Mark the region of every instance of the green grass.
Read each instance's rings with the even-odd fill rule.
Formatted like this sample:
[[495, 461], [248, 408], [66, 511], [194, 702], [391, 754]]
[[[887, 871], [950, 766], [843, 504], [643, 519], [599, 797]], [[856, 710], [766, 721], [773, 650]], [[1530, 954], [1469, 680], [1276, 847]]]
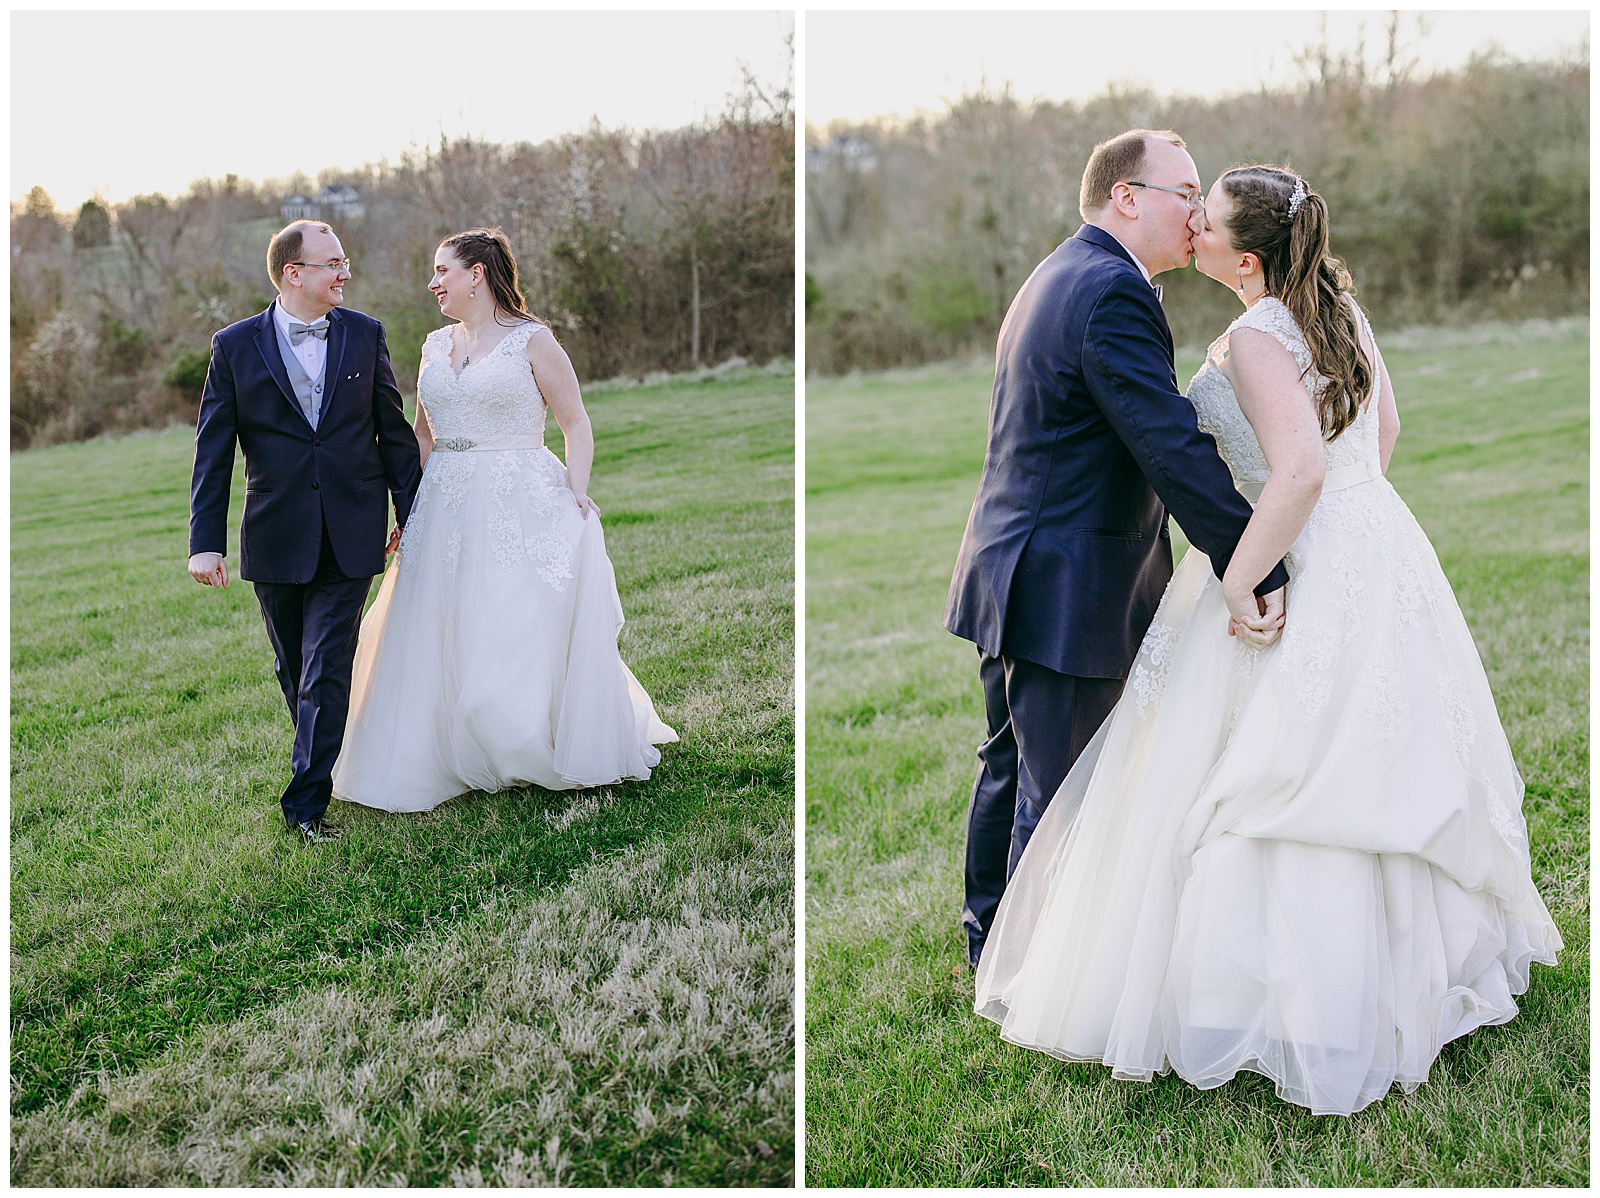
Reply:
[[[1535, 878], [1567, 941], [1558, 968], [1536, 967], [1518, 1018], [1447, 1045], [1427, 1084], [1410, 1097], [1397, 1091], [1349, 1119], [1319, 1118], [1277, 1099], [1268, 1080], [1251, 1074], [1207, 1092], [1169, 1076], [1147, 1085], [1114, 1080], [1103, 1066], [1066, 1064], [1001, 1042], [993, 1024], [974, 1016], [960, 921], [964, 820], [984, 724], [975, 648], [941, 629], [946, 589], [982, 464], [991, 375], [980, 363], [807, 383], [807, 1181], [814, 1185], [1587, 1185], [1588, 1175], [1588, 327], [1396, 337], [1385, 353], [1400, 401], [1404, 431], [1389, 475], [1430, 535], [1473, 630], [1525, 782]], [[1179, 378], [1193, 374], [1199, 354], [1181, 355]]]
[[[345, 840], [307, 849], [284, 833], [277, 797], [286, 780], [291, 734], [251, 586], [206, 591], [184, 573], [192, 432], [181, 429], [12, 455], [12, 1182], [29, 1185], [202, 1184], [785, 1184], [794, 1181], [793, 872], [793, 374], [750, 371], [730, 379], [600, 391], [589, 403], [599, 445], [594, 486], [627, 615], [621, 651], [679, 735], [650, 781], [562, 795], [534, 789], [458, 798], [425, 816], [401, 816], [335, 803]], [[238, 469], [232, 511], [235, 531], [243, 497]]]

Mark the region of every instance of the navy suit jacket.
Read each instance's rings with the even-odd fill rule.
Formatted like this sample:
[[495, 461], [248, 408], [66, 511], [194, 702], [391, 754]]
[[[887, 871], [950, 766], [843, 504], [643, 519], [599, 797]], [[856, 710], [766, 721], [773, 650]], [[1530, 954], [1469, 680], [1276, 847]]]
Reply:
[[[1206, 553], [1220, 578], [1252, 513], [1208, 436], [1198, 429], [1194, 409], [1176, 387], [1172, 337], [1158, 298], [1124, 246], [1102, 229], [1086, 224], [1036, 268], [1010, 305], [1000, 333], [984, 470], [955, 565], [945, 627], [991, 654], [1021, 658], [1069, 675], [1125, 679], [1173, 570], [1166, 519], [1169, 507], [1192, 544]], [[1256, 589], [1263, 595], [1288, 581], [1281, 562]]]
[[397, 524], [405, 525], [421, 478], [420, 452], [394, 379], [381, 322], [362, 313], [336, 307], [329, 314], [324, 400], [315, 431], [297, 403], [280, 352], [270, 309], [215, 333], [198, 417], [191, 497], [190, 552], [226, 552], [228, 504], [236, 443], [245, 456], [246, 496], [241, 532], [241, 578], [267, 583], [309, 583], [318, 567], [324, 521], [339, 570], [350, 578], [382, 573], [390, 496]]

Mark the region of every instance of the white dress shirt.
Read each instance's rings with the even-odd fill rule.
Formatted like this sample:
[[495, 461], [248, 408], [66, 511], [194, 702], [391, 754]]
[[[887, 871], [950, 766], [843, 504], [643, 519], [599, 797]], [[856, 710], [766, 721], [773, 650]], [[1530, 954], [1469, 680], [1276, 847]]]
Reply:
[[297, 346], [290, 337], [291, 322], [302, 325], [311, 323], [292, 316], [282, 307], [281, 300], [275, 299], [273, 304], [274, 318], [290, 345], [291, 349], [311, 380], [318, 380], [323, 372], [327, 350], [327, 339], [307, 336]]

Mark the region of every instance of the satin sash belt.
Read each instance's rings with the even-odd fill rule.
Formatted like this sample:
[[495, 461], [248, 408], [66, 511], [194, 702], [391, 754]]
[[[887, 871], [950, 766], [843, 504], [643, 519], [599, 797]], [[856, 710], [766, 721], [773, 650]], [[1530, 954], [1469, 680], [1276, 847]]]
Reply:
[[[1364, 462], [1327, 471], [1321, 491], [1323, 495], [1357, 486], [1381, 477], [1381, 470], [1376, 462]], [[1238, 490], [1252, 505], [1259, 502], [1265, 483], [1261, 482], [1235, 483]]]
[[506, 436], [488, 437], [476, 440], [463, 437], [436, 439], [433, 443], [433, 449], [454, 452], [512, 450], [536, 450], [544, 447], [543, 437], [539, 435]]

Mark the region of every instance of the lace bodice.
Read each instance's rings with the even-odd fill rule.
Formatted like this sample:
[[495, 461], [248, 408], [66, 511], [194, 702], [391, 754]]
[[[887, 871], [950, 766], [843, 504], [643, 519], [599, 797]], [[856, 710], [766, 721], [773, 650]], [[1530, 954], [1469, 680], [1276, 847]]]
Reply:
[[425, 338], [417, 390], [436, 441], [459, 437], [477, 439], [500, 436], [544, 436], [546, 406], [524, 352], [529, 337], [549, 334], [543, 325], [533, 321], [509, 330], [500, 342], [456, 376], [450, 362], [451, 326], [437, 329]]
[[[1198, 426], [1212, 437], [1237, 484], [1263, 484], [1271, 472], [1253, 429], [1240, 408], [1234, 390], [1219, 366], [1227, 356], [1231, 334], [1237, 329], [1250, 328], [1266, 332], [1291, 352], [1301, 369], [1308, 398], [1312, 398], [1327, 381], [1312, 368], [1312, 356], [1299, 327], [1287, 307], [1275, 297], [1264, 297], [1240, 316], [1209, 346], [1206, 361], [1191, 381], [1187, 396], [1196, 409]], [[1324, 442], [1327, 470], [1367, 463], [1376, 469], [1379, 462], [1379, 422], [1376, 402], [1368, 402], [1355, 421], [1331, 442]], [[1364, 315], [1357, 307], [1358, 319], [1372, 336]]]

